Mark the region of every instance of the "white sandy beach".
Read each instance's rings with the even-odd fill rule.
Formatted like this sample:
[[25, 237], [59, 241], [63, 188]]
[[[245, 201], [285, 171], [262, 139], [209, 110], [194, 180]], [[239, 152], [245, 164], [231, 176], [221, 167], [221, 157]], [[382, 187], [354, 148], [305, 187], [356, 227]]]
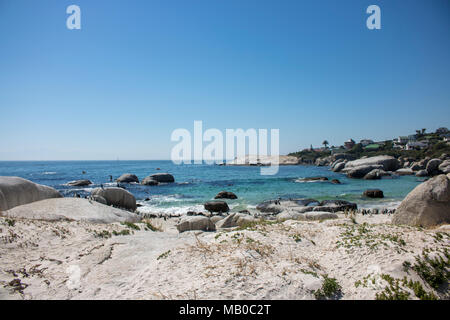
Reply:
[[[310, 222], [291, 220], [277, 223], [256, 225], [242, 230], [219, 230], [215, 232], [187, 232], [179, 234], [175, 227], [176, 220], [153, 219], [152, 225], [161, 227], [163, 232], [144, 230], [145, 224], [139, 222], [140, 232], [118, 223], [108, 224], [91, 224], [83, 222], [50, 222], [0, 218], [0, 299], [315, 299], [314, 291], [321, 288], [325, 275], [336, 279], [342, 290], [339, 299], [374, 299], [377, 292], [381, 292], [388, 283], [381, 279], [381, 274], [388, 274], [395, 278], [407, 276], [415, 281], [420, 281], [428, 292], [434, 291], [416, 275], [404, 271], [402, 265], [405, 260], [414, 263], [414, 257], [422, 253], [423, 248], [430, 248], [432, 252], [449, 247], [448, 227], [428, 230], [390, 224], [391, 215], [359, 215], [353, 220], [341, 213], [338, 219]], [[129, 230], [131, 235], [113, 235], [102, 237], [95, 235], [105, 231], [109, 232]]]

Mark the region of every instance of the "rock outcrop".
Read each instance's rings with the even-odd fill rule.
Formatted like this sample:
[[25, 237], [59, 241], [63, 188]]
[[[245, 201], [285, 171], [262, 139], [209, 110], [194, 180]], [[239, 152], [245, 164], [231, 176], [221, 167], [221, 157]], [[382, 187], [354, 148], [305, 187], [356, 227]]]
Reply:
[[395, 224], [400, 224], [416, 226], [429, 227], [450, 223], [450, 180], [448, 176], [442, 174], [428, 180], [419, 185], [410, 192], [401, 203], [396, 211], [392, 221]]
[[19, 206], [5, 212], [4, 215], [11, 218], [40, 220], [51, 221], [67, 220], [72, 221], [86, 221], [92, 223], [134, 222], [138, 222], [140, 220], [137, 215], [128, 211], [122, 210], [101, 204], [97, 202], [86, 199], [78, 198], [59, 198], [55, 199], [47, 199]]
[[215, 231], [216, 227], [214, 223], [207, 217], [201, 216], [186, 216], [181, 219], [180, 223], [176, 226], [177, 230], [181, 233], [187, 231], [199, 230], [202, 231]]
[[415, 176], [420, 177], [424, 177], [428, 176], [428, 172], [425, 170], [418, 170], [420, 171], [416, 172]]
[[343, 170], [346, 164], [345, 162], [340, 162], [338, 163], [332, 167], [332, 171], [334, 172], [338, 172], [342, 171], [342, 168]]
[[400, 164], [398, 160], [395, 158], [391, 156], [376, 156], [374, 157], [370, 157], [347, 162], [345, 169], [347, 169], [364, 166], [382, 166], [381, 170], [382, 169], [386, 171], [394, 171], [400, 168]]
[[366, 176], [369, 173], [374, 170], [379, 170], [383, 169], [383, 165], [363, 165], [359, 166], [346, 168], [343, 169], [347, 172], [347, 176], [350, 178], [362, 178]]
[[265, 201], [257, 206], [256, 209], [265, 215], [274, 215], [279, 214], [286, 211], [294, 211], [298, 213], [304, 213], [314, 211], [330, 212], [333, 213], [340, 211], [351, 210], [357, 210], [357, 205], [353, 203], [343, 200], [325, 200], [320, 202], [314, 199], [292, 199], [286, 200], [282, 200], [273, 200]]
[[56, 190], [47, 186], [37, 184], [25, 179], [17, 177], [8, 177], [2, 176], [0, 179], [0, 210], [4, 211], [15, 207], [33, 202], [51, 198], [60, 198], [63, 196]]
[[160, 183], [171, 183], [175, 182], [174, 176], [168, 173], [159, 173], [151, 175], [150, 176], [146, 178], [152, 179]]
[[445, 174], [446, 174], [450, 173], [450, 160], [446, 160], [444, 161], [439, 165], [438, 169]]
[[97, 188], [92, 191], [91, 196], [98, 196], [102, 197], [106, 200], [108, 205], [111, 205], [117, 207], [122, 208], [133, 211], [137, 208], [136, 204], [136, 200], [133, 194], [124, 189], [115, 187], [109, 188]]
[[328, 178], [326, 177], [307, 177], [305, 178], [301, 178], [294, 180], [297, 182], [307, 182], [324, 181], [328, 181]]
[[237, 199], [237, 196], [232, 192], [224, 191], [220, 191], [215, 197], [215, 199]]
[[416, 171], [424, 170], [425, 168], [424, 166], [417, 162], [415, 162], [410, 166], [411, 170]]
[[116, 179], [116, 182], [123, 183], [130, 183], [134, 182], [135, 183], [139, 183], [139, 180], [137, 176], [133, 174], [126, 173], [126, 174], [121, 175], [120, 177]]
[[371, 171], [364, 176], [364, 179], [369, 180], [380, 179], [385, 176], [390, 176], [390, 174], [385, 171], [381, 169], [375, 169]]
[[104, 197], [96, 195], [92, 195], [87, 199], [98, 202], [105, 205], [108, 205], [108, 203]]
[[93, 183], [89, 180], [74, 180], [76, 181], [71, 181], [67, 183], [67, 185], [72, 186], [87, 186]]
[[435, 175], [437, 174], [439, 170], [439, 166], [441, 165], [443, 161], [440, 159], [433, 159], [429, 160], [426, 166], [426, 169], [429, 175]]
[[369, 190], [365, 190], [363, 193], [364, 196], [372, 198], [383, 198], [384, 196], [383, 191], [379, 189], [367, 189]]
[[234, 227], [243, 226], [252, 222], [255, 221], [255, 218], [247, 214], [239, 213], [233, 213], [226, 217], [226, 218], [222, 219], [215, 224], [219, 228], [230, 228]]
[[402, 168], [397, 170], [394, 172], [398, 175], [414, 175], [415, 173], [414, 171], [409, 168]]
[[219, 213], [224, 213], [229, 211], [229, 208], [227, 203], [223, 201], [209, 201], [204, 204], [205, 211], [206, 210], [212, 213], [214, 212]]
[[150, 186], [157, 185], [160, 183], [152, 177], [150, 176], [149, 176], [145, 178], [141, 181], [142, 186], [143, 185], [148, 185]]

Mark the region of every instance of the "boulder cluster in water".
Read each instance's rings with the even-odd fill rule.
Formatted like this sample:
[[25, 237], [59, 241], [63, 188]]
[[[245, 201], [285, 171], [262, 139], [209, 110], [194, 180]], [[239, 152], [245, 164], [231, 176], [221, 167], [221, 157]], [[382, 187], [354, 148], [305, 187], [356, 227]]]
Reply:
[[317, 159], [315, 164], [319, 166], [329, 166], [333, 172], [341, 172], [346, 174], [350, 178], [361, 178], [369, 180], [378, 179], [389, 176], [408, 175], [414, 175], [418, 177], [430, 177], [442, 174], [450, 173], [450, 155], [444, 154], [437, 158], [433, 158], [427, 157], [417, 162], [413, 158], [403, 157], [397, 158], [385, 155], [372, 157], [365, 157], [355, 160], [354, 156], [345, 154], [336, 154], [326, 157]]
[[[289, 199], [277, 199], [265, 201], [257, 205], [255, 212], [244, 211], [231, 213], [227, 202], [222, 200], [207, 201], [204, 205], [205, 213], [189, 212], [179, 223], [179, 231], [196, 230], [213, 231], [217, 228], [227, 228], [247, 224], [257, 219], [278, 220], [288, 219], [309, 220], [316, 220], [337, 218], [336, 212], [370, 214], [395, 214], [393, 223], [429, 227], [450, 223], [450, 174], [439, 174], [448, 170], [448, 155], [443, 155], [442, 159], [425, 159], [418, 163], [402, 164], [410, 166], [408, 170], [426, 170], [428, 174], [436, 176], [419, 185], [408, 194], [397, 209], [358, 209], [356, 204], [343, 200]], [[0, 177], [0, 210], [5, 211], [9, 217], [51, 220], [69, 219], [74, 220], [84, 220], [99, 223], [108, 223], [116, 221], [137, 221], [143, 217], [134, 213], [137, 207], [135, 196], [123, 188], [115, 187], [94, 189], [88, 199], [59, 199], [63, 196], [53, 188], [36, 184], [30, 181], [16, 177]], [[334, 170], [339, 164], [344, 163], [344, 170], [350, 176], [362, 176], [362, 172], [366, 172], [364, 177], [370, 173], [378, 177], [382, 176], [386, 173], [392, 174], [402, 169], [397, 169], [401, 164], [400, 160], [387, 156], [379, 156], [368, 158], [348, 161], [344, 158], [336, 159], [331, 166]], [[175, 181], [174, 177], [167, 173], [157, 173], [149, 176], [143, 180], [151, 180], [157, 183], [170, 183]], [[134, 174], [125, 174], [116, 180], [121, 183], [139, 183], [139, 179]], [[362, 194], [367, 197], [376, 198], [384, 197], [382, 189], [369, 189]], [[214, 199], [237, 199], [237, 195], [229, 191], [220, 191]], [[68, 185], [79, 186], [92, 184], [89, 180], [70, 181]], [[303, 181], [329, 181], [324, 177], [303, 178]], [[427, 169], [420, 169], [423, 165]]]
[[143, 185], [157, 185], [161, 183], [171, 183], [175, 182], [174, 176], [168, 173], [161, 173], [153, 174], [144, 178], [141, 182], [139, 182], [139, 180], [137, 176], [133, 174], [127, 173], [120, 176], [120, 177], [116, 179], [116, 182], [120, 183], [141, 183]]

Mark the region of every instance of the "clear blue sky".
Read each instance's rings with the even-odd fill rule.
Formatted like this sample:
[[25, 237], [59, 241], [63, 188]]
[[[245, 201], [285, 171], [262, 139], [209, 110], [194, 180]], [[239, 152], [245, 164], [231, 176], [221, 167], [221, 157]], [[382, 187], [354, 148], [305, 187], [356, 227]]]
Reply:
[[[430, 131], [442, 126], [450, 126], [450, 0], [409, 1], [397, 0], [344, 1], [184, 0], [137, 1], [91, 0], [0, 0], [0, 160], [157, 159], [169, 159], [172, 146], [170, 135], [175, 128], [193, 129], [193, 120], [203, 120], [204, 128], [279, 128], [281, 153], [296, 151], [312, 144], [318, 147], [325, 138], [332, 144], [339, 145], [349, 138], [357, 140], [364, 138], [383, 139], [414, 133], [415, 129], [426, 128]], [[72, 4], [80, 5], [82, 13], [82, 30], [66, 29], [66, 7]], [[371, 4], [380, 5], [382, 29], [371, 31], [366, 28], [366, 8]]]

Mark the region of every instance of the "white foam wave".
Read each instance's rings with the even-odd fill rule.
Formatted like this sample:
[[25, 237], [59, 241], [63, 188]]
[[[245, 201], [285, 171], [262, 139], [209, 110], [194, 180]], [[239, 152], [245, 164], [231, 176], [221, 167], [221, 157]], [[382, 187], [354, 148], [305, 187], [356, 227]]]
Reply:
[[385, 201], [387, 202], [370, 203], [358, 204], [358, 208], [361, 209], [397, 209], [401, 202], [402, 201]]
[[190, 211], [199, 212], [204, 211], [203, 205], [193, 205], [179, 206], [167, 207], [163, 207], [152, 205], [144, 205], [136, 210], [139, 214], [144, 215], [153, 214], [163, 216], [179, 216], [186, 215]]

